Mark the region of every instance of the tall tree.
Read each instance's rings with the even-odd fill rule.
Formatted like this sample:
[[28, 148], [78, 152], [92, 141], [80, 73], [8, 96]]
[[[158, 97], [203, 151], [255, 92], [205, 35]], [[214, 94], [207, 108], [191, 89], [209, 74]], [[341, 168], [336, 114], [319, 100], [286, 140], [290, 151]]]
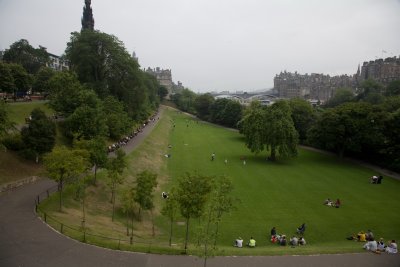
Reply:
[[124, 180], [124, 177], [122, 176], [123, 172], [126, 167], [126, 160], [125, 153], [122, 149], [118, 149], [116, 152], [116, 157], [113, 157], [109, 158], [108, 162], [106, 167], [108, 171], [109, 184], [108, 184], [111, 189], [111, 202], [113, 206], [112, 207], [112, 220], [114, 220], [115, 208], [116, 191], [117, 187], [118, 184], [122, 184]]
[[77, 150], [70, 150], [63, 146], [59, 147], [56, 147], [49, 153], [44, 156], [44, 165], [46, 169], [49, 178], [54, 180], [58, 183], [59, 197], [59, 210], [62, 211], [62, 194], [65, 181], [72, 178], [77, 178], [81, 173], [87, 169], [87, 163], [86, 159], [82, 156], [82, 152]]
[[23, 39], [13, 43], [8, 50], [5, 51], [3, 58], [4, 61], [10, 63], [14, 63], [22, 65], [25, 70], [31, 74], [35, 74], [42, 67], [46, 66], [46, 64], [49, 60], [49, 56], [45, 48], [41, 47], [36, 49], [31, 46], [27, 40]]
[[82, 30], [94, 30], [94, 21], [93, 14], [91, 6], [91, 0], [85, 0], [85, 5], [83, 8], [83, 16], [81, 21], [82, 25]]
[[104, 139], [100, 137], [96, 137], [96, 138], [88, 140], [75, 140], [74, 148], [75, 147], [77, 147], [81, 149], [85, 149], [88, 151], [89, 155], [89, 160], [92, 166], [94, 173], [94, 178], [92, 182], [95, 186], [96, 184], [97, 172], [98, 168], [101, 168], [106, 166], [108, 158], [107, 157], [106, 144]]
[[335, 107], [341, 104], [348, 102], [354, 101], [354, 94], [351, 88], [340, 88], [334, 93], [333, 97], [328, 100], [326, 104], [327, 107]]
[[9, 132], [9, 130], [14, 129], [15, 129], [15, 123], [14, 123], [10, 120], [8, 107], [4, 101], [0, 100], [0, 140], [1, 142], [2, 138], [6, 136]]
[[185, 254], [187, 251], [187, 246], [189, 234], [189, 222], [191, 218], [199, 218], [203, 213], [205, 205], [211, 190], [211, 179], [210, 177], [197, 174], [191, 174], [187, 173], [178, 180], [177, 196], [177, 200], [179, 204], [181, 214], [186, 220], [185, 250]]
[[132, 186], [132, 187], [125, 188], [127, 189], [123, 192], [122, 199], [122, 207], [123, 211], [126, 215], [127, 221], [126, 228], [127, 226], [127, 236], [129, 236], [129, 223], [131, 226], [131, 241], [133, 237], [133, 229], [134, 211], [136, 207], [135, 197], [136, 193], [136, 188]]
[[299, 142], [304, 143], [307, 138], [307, 133], [310, 128], [314, 122], [316, 118], [315, 112], [313, 108], [309, 102], [303, 99], [298, 98], [290, 99], [289, 104], [291, 111], [291, 115], [294, 125], [294, 126], [297, 131], [299, 135]]
[[[24, 68], [21, 65], [17, 64], [9, 64], [9, 65], [14, 82], [14, 89], [16, 89], [15, 93], [16, 92], [21, 92], [24, 94], [28, 91], [32, 84], [32, 76], [28, 74]], [[18, 95], [14, 95], [15, 98]]]
[[13, 75], [12, 75], [10, 66], [6, 63], [0, 62], [0, 92], [13, 93], [15, 88], [14, 80]]
[[210, 108], [211, 106], [214, 102], [214, 98], [211, 94], [207, 93], [205, 94], [199, 95], [196, 99], [194, 104], [197, 114], [198, 117], [204, 120], [209, 120], [210, 118]]
[[52, 69], [47, 67], [41, 67], [34, 77], [34, 83], [33, 81], [32, 88], [33, 92], [45, 93], [49, 93], [51, 90], [49, 83], [50, 80], [56, 72]]
[[265, 113], [265, 109], [263, 109], [260, 103], [255, 101], [250, 104], [250, 107], [246, 110], [244, 115], [242, 119], [239, 124], [240, 124], [240, 133], [244, 134], [245, 140], [245, 144], [250, 150], [252, 152], [257, 154], [265, 149], [265, 126], [264, 121]]
[[279, 101], [268, 107], [266, 114], [265, 122], [266, 124], [266, 137], [265, 142], [266, 148], [270, 150], [270, 155], [269, 159], [275, 162], [278, 151], [279, 157], [283, 158], [287, 158], [296, 156], [297, 154], [298, 134], [295, 129], [291, 115], [290, 107], [286, 101]]
[[36, 107], [31, 113], [28, 126], [22, 128], [21, 133], [22, 139], [26, 148], [36, 154], [36, 162], [38, 162], [39, 156], [43, 154], [51, 151], [55, 144], [56, 128], [54, 122], [49, 119], [43, 111]]
[[[146, 170], [137, 175], [136, 184], [136, 189], [135, 200], [139, 205], [139, 210], [138, 214], [140, 219], [141, 214], [141, 210], [150, 210], [151, 212], [154, 207], [153, 196], [154, 189], [157, 185], [157, 174], [150, 172]], [[153, 213], [152, 216], [152, 232], [153, 236], [155, 235], [154, 228]]]
[[123, 106], [122, 102], [118, 101], [115, 97], [109, 96], [103, 100], [103, 111], [105, 118], [105, 122], [107, 126], [110, 138], [116, 140], [120, 139], [123, 135], [129, 133], [133, 124], [131, 119], [128, 115]]
[[165, 203], [161, 211], [161, 214], [167, 217], [170, 221], [170, 225], [169, 242], [169, 246], [173, 245], [172, 244], [173, 224], [177, 214], [178, 208], [177, 196], [176, 192], [176, 188], [172, 188], [170, 192], [169, 191], [168, 196], [165, 200]]

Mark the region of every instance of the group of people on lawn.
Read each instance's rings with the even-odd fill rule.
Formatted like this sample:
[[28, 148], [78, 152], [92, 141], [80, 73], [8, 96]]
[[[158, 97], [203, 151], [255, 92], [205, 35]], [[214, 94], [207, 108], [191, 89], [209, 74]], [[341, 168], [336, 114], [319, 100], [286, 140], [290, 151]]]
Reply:
[[379, 242], [375, 240], [373, 232], [370, 230], [366, 231], [368, 232], [360, 231], [357, 235], [355, 234], [348, 238], [350, 240], [354, 240], [360, 242], [365, 242], [363, 248], [367, 250], [375, 253], [386, 252], [390, 254], [396, 254], [398, 250], [397, 249], [397, 244], [395, 240], [389, 240], [387, 244], [385, 244], [384, 239], [380, 237]]
[[[282, 246], [290, 245], [293, 247], [300, 245], [306, 245], [306, 242], [303, 236], [304, 232], [306, 228], [306, 224], [304, 223], [299, 227], [297, 228], [297, 232], [300, 236], [298, 237], [295, 235], [291, 237], [289, 241], [287, 240], [286, 235], [277, 233], [276, 227], [272, 227], [270, 234], [271, 234], [270, 241], [275, 244], [275, 243]], [[243, 246], [243, 240], [240, 236], [235, 240], [234, 245], [235, 247], [242, 248]], [[246, 246], [252, 248], [256, 247], [256, 241], [252, 236]]]
[[333, 207], [339, 208], [341, 206], [341, 202], [340, 199], [338, 199], [334, 202], [329, 199], [331, 198], [327, 198], [324, 202], [323, 204], [328, 206]]

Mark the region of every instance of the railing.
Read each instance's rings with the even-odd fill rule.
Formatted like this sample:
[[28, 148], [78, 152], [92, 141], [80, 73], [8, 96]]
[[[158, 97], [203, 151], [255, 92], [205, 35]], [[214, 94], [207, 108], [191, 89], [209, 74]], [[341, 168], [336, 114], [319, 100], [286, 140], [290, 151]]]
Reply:
[[[155, 243], [153, 240], [149, 241], [135, 235], [126, 237], [111, 237], [89, 232], [87, 228], [83, 227], [70, 226], [62, 222], [50, 215], [39, 206], [40, 202], [48, 198], [52, 194], [58, 191], [58, 184], [44, 191], [36, 196], [35, 203], [35, 210], [37, 215], [42, 218], [44, 222], [60, 233], [82, 242], [101, 246], [113, 249], [124, 250], [133, 250], [133, 246], [140, 247], [142, 251], [151, 252], [152, 248], [172, 249], [174, 248], [169, 247], [167, 243], [164, 244], [159, 242]], [[152, 247], [154, 243], [156, 246]]]

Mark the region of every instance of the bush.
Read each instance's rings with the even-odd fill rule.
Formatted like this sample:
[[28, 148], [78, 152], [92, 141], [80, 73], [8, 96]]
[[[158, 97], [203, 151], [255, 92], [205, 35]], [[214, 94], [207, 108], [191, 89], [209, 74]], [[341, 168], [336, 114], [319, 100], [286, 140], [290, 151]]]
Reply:
[[37, 153], [34, 151], [28, 148], [22, 150], [21, 149], [18, 153], [19, 156], [24, 158], [28, 160], [34, 160], [32, 161], [36, 160]]
[[10, 150], [17, 151], [21, 150], [24, 148], [24, 144], [22, 140], [21, 136], [18, 132], [18, 134], [10, 135], [5, 136], [1, 141], [4, 146], [8, 149]]

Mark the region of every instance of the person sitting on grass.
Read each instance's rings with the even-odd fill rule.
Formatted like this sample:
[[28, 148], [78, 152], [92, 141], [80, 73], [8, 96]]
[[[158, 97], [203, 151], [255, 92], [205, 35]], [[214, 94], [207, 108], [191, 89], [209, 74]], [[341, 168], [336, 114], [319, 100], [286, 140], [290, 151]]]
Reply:
[[298, 241], [299, 245], [306, 245], [306, 241], [305, 241], [304, 237], [300, 237], [299, 239], [299, 243]]
[[371, 230], [368, 230], [366, 233], [366, 241], [370, 241], [374, 240], [374, 235]]
[[273, 227], [270, 232], [271, 236], [271, 238], [277, 235], [276, 228], [277, 227]]
[[362, 242], [366, 242], [366, 233], [365, 235], [364, 231], [360, 231], [357, 235], [357, 241]]
[[382, 182], [383, 177], [384, 176], [380, 175], [377, 180], [377, 184], [381, 184]]
[[378, 180], [378, 176], [374, 176], [376, 175], [372, 176], [370, 180], [371, 184], [376, 184]]
[[385, 250], [387, 253], [392, 254], [396, 254], [398, 252], [397, 248], [397, 244], [396, 244], [395, 240], [392, 240], [388, 245]]
[[337, 199], [334, 205], [337, 209], [338, 208], [341, 206], [341, 202], [340, 199]]
[[299, 227], [297, 229], [297, 233], [303, 235], [306, 229], [306, 224], [304, 223]]
[[380, 239], [377, 243], [377, 249], [380, 251], [384, 252], [386, 247], [385, 242], [384, 244], [384, 240], [385, 239], [381, 238]]
[[242, 248], [243, 244], [243, 239], [240, 237], [238, 237], [235, 241], [235, 242], [234, 246], [240, 248]]
[[365, 249], [372, 252], [376, 252], [377, 250], [377, 242], [372, 238], [373, 239], [369, 241], [362, 247]]
[[251, 237], [247, 245], [248, 247], [253, 248], [256, 246], [256, 242], [254, 238], [252, 237]]
[[324, 205], [331, 206], [333, 205], [333, 202], [329, 199], [331, 198], [327, 198], [324, 202]]
[[292, 238], [290, 240], [290, 245], [293, 246], [297, 246], [298, 244], [298, 238], [296, 236], [292, 236]]
[[286, 246], [287, 244], [286, 236], [284, 235], [282, 235], [280, 239], [279, 245], [280, 244], [282, 246]]

